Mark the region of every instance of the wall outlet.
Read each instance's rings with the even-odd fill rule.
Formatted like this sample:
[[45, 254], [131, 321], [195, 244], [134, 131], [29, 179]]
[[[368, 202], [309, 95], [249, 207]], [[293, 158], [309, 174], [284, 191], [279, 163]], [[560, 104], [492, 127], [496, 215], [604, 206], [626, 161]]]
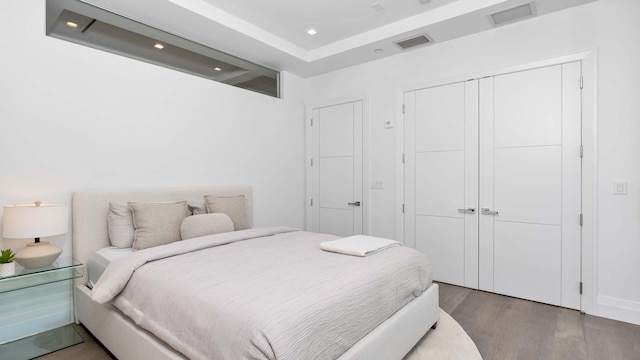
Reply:
[[383, 189], [383, 182], [381, 181], [375, 180], [377, 181], [371, 181], [371, 189]]

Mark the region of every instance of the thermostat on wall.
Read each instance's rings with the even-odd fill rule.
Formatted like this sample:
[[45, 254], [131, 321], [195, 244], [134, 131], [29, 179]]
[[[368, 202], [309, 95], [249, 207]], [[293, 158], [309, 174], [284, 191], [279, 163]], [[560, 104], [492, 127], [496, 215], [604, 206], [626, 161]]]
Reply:
[[393, 120], [389, 119], [388, 119], [386, 120], [385, 120], [384, 124], [384, 128], [387, 129], [393, 128], [394, 126]]

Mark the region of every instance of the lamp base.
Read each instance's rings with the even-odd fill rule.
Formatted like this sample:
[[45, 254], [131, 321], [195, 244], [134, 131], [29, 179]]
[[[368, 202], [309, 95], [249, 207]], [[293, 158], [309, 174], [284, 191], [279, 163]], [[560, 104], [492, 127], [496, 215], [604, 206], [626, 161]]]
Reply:
[[61, 249], [47, 241], [39, 241], [41, 242], [27, 244], [27, 247], [18, 252], [13, 260], [25, 268], [31, 269], [43, 267], [51, 265], [58, 257], [62, 253], [62, 249]]

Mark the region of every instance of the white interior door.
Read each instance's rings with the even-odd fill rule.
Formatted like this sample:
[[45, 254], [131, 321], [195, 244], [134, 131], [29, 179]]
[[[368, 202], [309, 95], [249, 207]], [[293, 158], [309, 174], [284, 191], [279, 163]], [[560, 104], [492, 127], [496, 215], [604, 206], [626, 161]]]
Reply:
[[468, 81], [405, 93], [405, 244], [427, 254], [432, 264], [434, 279], [448, 283], [477, 288], [478, 284], [478, 217], [477, 213], [478, 189], [478, 81]]
[[348, 103], [314, 109], [313, 114], [313, 188], [313, 231], [323, 233], [345, 236], [361, 234], [363, 230], [362, 195], [363, 158], [362, 128], [363, 114], [362, 101]]
[[480, 289], [576, 309], [580, 307], [579, 285], [580, 281], [581, 146], [580, 86], [580, 63], [578, 62], [480, 79], [480, 285]]
[[405, 93], [405, 243], [427, 254], [433, 265], [433, 275], [435, 280], [576, 309], [580, 309], [581, 247], [581, 92], [580, 87], [581, 63], [575, 62], [409, 92]]

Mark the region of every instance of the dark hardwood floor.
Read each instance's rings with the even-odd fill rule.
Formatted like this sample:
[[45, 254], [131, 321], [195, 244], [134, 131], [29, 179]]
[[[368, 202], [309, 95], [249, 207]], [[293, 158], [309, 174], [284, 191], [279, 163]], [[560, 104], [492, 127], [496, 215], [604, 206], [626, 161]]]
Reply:
[[577, 311], [446, 284], [440, 284], [440, 307], [454, 318], [471, 337], [485, 360], [530, 359], [568, 359], [614, 360], [623, 359], [636, 360], [640, 359], [640, 326], [588, 315], [582, 315]]
[[[640, 360], [640, 326], [587, 315], [582, 315], [577, 311], [440, 283], [440, 307], [454, 318], [466, 331], [476, 344], [484, 360], [523, 360], [527, 359], [538, 360], [548, 359], [567, 360], [575, 359], [604, 360]], [[86, 342], [39, 358], [37, 360], [110, 360], [115, 358], [90, 336], [82, 326], [76, 326], [76, 329]]]

